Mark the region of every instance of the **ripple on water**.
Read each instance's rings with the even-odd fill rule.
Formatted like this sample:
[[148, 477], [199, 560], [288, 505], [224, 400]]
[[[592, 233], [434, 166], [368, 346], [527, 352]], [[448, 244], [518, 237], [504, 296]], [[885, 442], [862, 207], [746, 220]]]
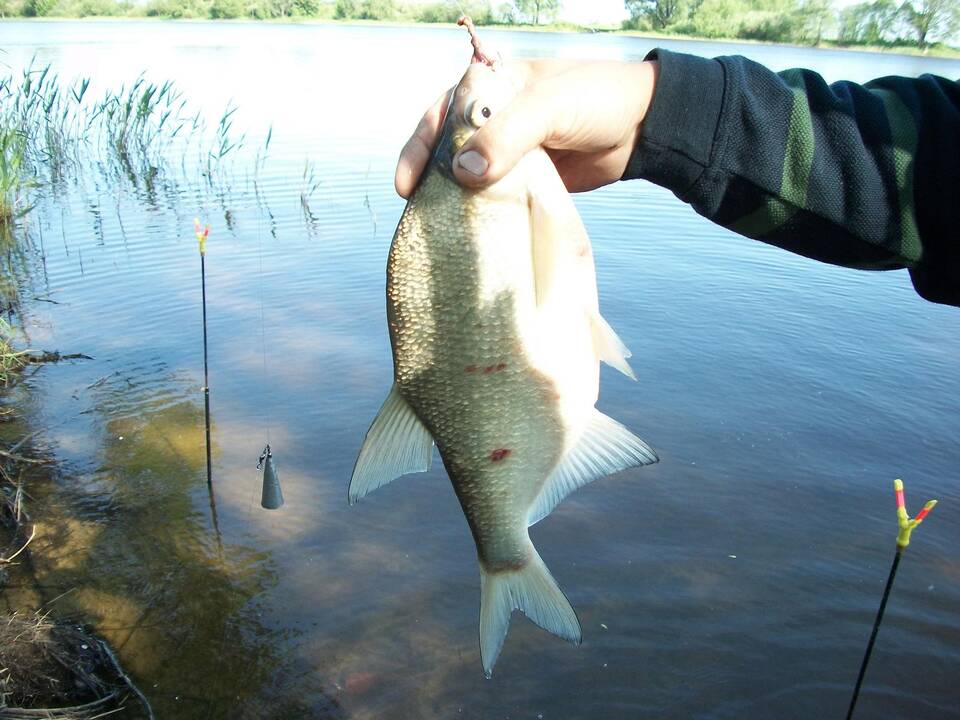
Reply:
[[[49, 368], [35, 378], [35, 411], [65, 469], [44, 503], [63, 532], [41, 573], [50, 586], [77, 587], [70, 609], [94, 619], [137, 675], [161, 714], [180, 717], [509, 717], [807, 718], [844, 712], [893, 551], [892, 478], [904, 477], [911, 509], [932, 495], [945, 501], [918, 533], [900, 571], [861, 701], [864, 717], [921, 718], [957, 717], [953, 679], [960, 665], [958, 530], [949, 510], [960, 498], [955, 482], [960, 315], [917, 299], [904, 272], [875, 275], [823, 266], [715, 228], [665, 191], [638, 180], [575, 198], [593, 240], [603, 312], [633, 351], [636, 385], [604, 368], [600, 405], [659, 449], [660, 465], [607, 478], [575, 493], [532, 531], [538, 547], [581, 617], [585, 644], [574, 649], [516, 616], [493, 681], [483, 679], [477, 649], [479, 583], [471, 535], [438, 460], [431, 472], [398, 480], [349, 509], [345, 489], [362, 436], [390, 387], [391, 362], [383, 299], [385, 254], [403, 204], [392, 188], [396, 154], [425, 107], [457, 78], [468, 54], [461, 32], [448, 29], [187, 23], [0, 23], [0, 41], [15, 69], [32, 55], [110, 86], [140, 72], [176, 79], [214, 121], [232, 97], [252, 141], [209, 183], [192, 159], [156, 185], [105, 182], [94, 176], [39, 205], [30, 234], [45, 258], [29, 262], [31, 290], [60, 303], [29, 308], [30, 325], [49, 348], [90, 354], [95, 360]], [[927, 69], [956, 78], [958, 65], [931, 60], [657, 40], [702, 54], [745, 53], [774, 65], [811, 65], [834, 79]], [[654, 41], [598, 35], [490, 32], [509, 55], [640, 58]], [[214, 481], [222, 557], [206, 492], [199, 270], [193, 217], [212, 224], [206, 263]], [[260, 510], [256, 458], [270, 440], [287, 502], [276, 513]], [[274, 138], [260, 173], [250, 170], [267, 126]]]

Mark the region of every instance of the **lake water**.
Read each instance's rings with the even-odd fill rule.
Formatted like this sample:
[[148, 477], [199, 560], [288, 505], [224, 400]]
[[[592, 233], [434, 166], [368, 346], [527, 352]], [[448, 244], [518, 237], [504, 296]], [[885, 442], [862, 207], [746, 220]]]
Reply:
[[[31, 379], [21, 400], [45, 447], [61, 464], [54, 484], [33, 489], [33, 511], [43, 530], [33, 549], [41, 599], [82, 620], [109, 639], [162, 718], [841, 718], [846, 708], [894, 551], [893, 478], [904, 478], [911, 512], [933, 496], [942, 504], [917, 532], [900, 568], [861, 697], [858, 718], [960, 718], [960, 448], [960, 311], [920, 300], [904, 272], [866, 273], [821, 265], [714, 227], [659, 187], [632, 181], [575, 198], [594, 244], [603, 312], [632, 351], [638, 383], [603, 368], [599, 408], [628, 425], [660, 452], [659, 465], [606, 478], [576, 493], [532, 530], [532, 538], [582, 620], [584, 644], [575, 649], [516, 615], [492, 681], [483, 678], [477, 644], [479, 585], [473, 541], [442, 467], [397, 481], [350, 509], [345, 491], [357, 449], [392, 380], [383, 295], [385, 256], [403, 204], [391, 188], [396, 155], [426, 106], [461, 75], [470, 53], [463, 30], [356, 26], [85, 21], [0, 24], [1, 59], [17, 72], [34, 57], [66, 78], [89, 75], [98, 94], [138, 77], [175, 81], [189, 102], [214, 121], [229, 102], [236, 104], [235, 129], [249, 133], [230, 183], [209, 185], [193, 176], [159, 194], [129, 182], [94, 179], [62, 188], [39, 204], [27, 229], [33, 242], [25, 314], [32, 347], [89, 354], [94, 360], [46, 367]], [[504, 56], [639, 59], [656, 45], [707, 55], [742, 53], [776, 68], [811, 67], [832, 80], [931, 72], [958, 79], [960, 62], [915, 57], [589, 35], [482, 32]], [[205, 481], [199, 260], [191, 226], [194, 215], [211, 222], [207, 267], [214, 486], [222, 553], [212, 523]], [[257, 457], [270, 440], [287, 502], [278, 512], [260, 509]], [[255, 184], [248, 171], [269, 127], [273, 143]]]

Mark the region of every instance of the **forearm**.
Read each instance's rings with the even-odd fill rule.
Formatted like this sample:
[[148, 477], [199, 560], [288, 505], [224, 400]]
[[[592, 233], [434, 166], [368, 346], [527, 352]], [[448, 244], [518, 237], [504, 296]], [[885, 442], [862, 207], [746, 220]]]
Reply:
[[955, 175], [960, 159], [960, 92], [956, 84], [927, 76], [921, 79], [889, 78], [861, 86], [845, 82], [829, 86], [811, 71], [789, 71], [778, 75], [743, 58], [706, 59], [659, 51], [660, 74], [655, 96], [624, 178], [642, 177], [667, 187], [706, 217], [738, 232], [826, 262], [869, 269], [910, 268], [917, 290], [930, 299], [960, 305], [960, 243], [954, 230], [960, 220], [960, 202]]

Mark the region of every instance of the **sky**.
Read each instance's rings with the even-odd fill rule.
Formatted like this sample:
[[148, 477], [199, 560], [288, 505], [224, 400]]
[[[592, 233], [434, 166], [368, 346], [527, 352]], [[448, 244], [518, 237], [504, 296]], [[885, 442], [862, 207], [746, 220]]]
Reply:
[[[558, 16], [559, 20], [588, 25], [616, 25], [629, 16], [624, 7], [623, 0], [561, 0], [561, 8]], [[839, 9], [864, 0], [834, 0], [834, 8]]]

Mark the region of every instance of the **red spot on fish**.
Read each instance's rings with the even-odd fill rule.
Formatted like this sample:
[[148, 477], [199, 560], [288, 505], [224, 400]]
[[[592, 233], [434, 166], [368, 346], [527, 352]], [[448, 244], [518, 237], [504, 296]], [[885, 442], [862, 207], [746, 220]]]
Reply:
[[478, 368], [476, 365], [471, 364], [465, 367], [465, 372], [469, 373], [473, 373], [477, 372]]
[[490, 374], [495, 372], [499, 372], [507, 368], [507, 364], [502, 362], [498, 364], [486, 366], [483, 371], [486, 374]]
[[587, 257], [590, 253], [590, 247], [587, 243], [582, 245], [577, 248], [577, 255], [581, 257]]
[[345, 679], [343, 684], [343, 688], [348, 694], [360, 695], [366, 693], [375, 686], [377, 682], [377, 678], [375, 674], [368, 672], [359, 672], [348, 675]]
[[492, 462], [499, 462], [503, 460], [510, 455], [512, 451], [506, 448], [500, 448], [491, 452], [490, 458]]

